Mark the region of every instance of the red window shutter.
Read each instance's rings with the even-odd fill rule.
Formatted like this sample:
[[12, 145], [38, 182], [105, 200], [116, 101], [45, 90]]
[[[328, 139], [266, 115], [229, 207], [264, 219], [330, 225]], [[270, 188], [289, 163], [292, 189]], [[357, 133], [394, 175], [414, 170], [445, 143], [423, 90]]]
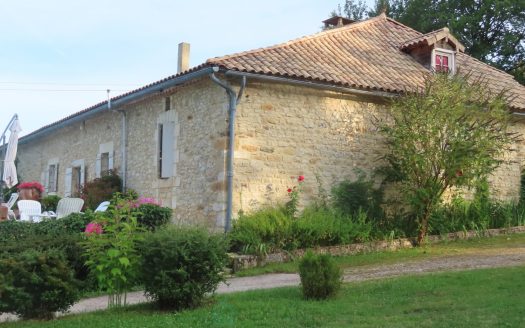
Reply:
[[437, 69], [440, 65], [441, 67], [441, 57], [440, 55], [436, 55], [435, 58], [435, 65]]
[[443, 56], [442, 58], [442, 62], [443, 70], [447, 72], [449, 71], [448, 58], [448, 56]]

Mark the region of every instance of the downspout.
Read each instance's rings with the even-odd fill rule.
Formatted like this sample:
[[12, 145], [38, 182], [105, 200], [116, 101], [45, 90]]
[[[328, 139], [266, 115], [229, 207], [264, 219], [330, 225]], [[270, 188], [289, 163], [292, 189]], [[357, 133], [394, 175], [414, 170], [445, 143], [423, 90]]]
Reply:
[[242, 76], [241, 86], [238, 94], [236, 93], [228, 82], [221, 80], [215, 76], [215, 72], [218, 72], [219, 68], [214, 68], [214, 71], [210, 75], [211, 80], [223, 88], [224, 88], [228, 95], [229, 101], [229, 112], [228, 110], [229, 118], [229, 137], [228, 141], [227, 164], [226, 172], [227, 174], [227, 198], [225, 232], [227, 232], [231, 230], [233, 203], [233, 182], [234, 170], [233, 166], [234, 152], [234, 141], [235, 133], [234, 129], [236, 109], [237, 105], [240, 101], [246, 85], [246, 77]]
[[127, 141], [127, 127], [126, 112], [123, 110], [118, 110], [112, 109], [111, 104], [110, 91], [108, 88], [107, 92], [108, 96], [108, 100], [107, 102], [108, 106], [108, 110], [122, 114], [121, 115], [121, 155], [121, 160], [122, 190], [126, 192], [127, 186], [127, 155], [126, 153], [127, 149], [126, 145]]

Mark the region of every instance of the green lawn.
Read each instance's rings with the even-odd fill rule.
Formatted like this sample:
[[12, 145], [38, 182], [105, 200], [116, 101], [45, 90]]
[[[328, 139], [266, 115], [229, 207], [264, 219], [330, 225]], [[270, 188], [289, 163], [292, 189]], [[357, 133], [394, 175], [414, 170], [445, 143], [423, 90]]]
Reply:
[[[445, 256], [449, 256], [492, 251], [499, 249], [519, 247], [525, 247], [525, 233], [516, 234], [486, 238], [478, 238], [469, 240], [465, 240], [442, 242], [424, 247], [413, 248], [409, 249], [403, 249], [396, 251], [387, 251], [367, 253], [349, 256], [336, 257], [336, 260], [342, 268], [379, 264], [389, 264], [413, 260], [430, 259]], [[287, 263], [274, 263], [261, 267], [244, 270], [236, 273], [236, 276], [249, 276], [270, 273], [290, 273], [297, 272], [297, 262], [289, 262]]]
[[327, 301], [304, 301], [298, 288], [284, 288], [216, 296], [214, 301], [197, 310], [172, 313], [151, 310], [145, 305], [131, 307], [120, 311], [103, 311], [89, 314], [70, 316], [48, 322], [32, 322], [8, 323], [0, 326], [7, 327], [183, 327], [387, 327], [525, 327], [525, 267], [512, 267], [437, 274], [346, 284], [338, 297]]

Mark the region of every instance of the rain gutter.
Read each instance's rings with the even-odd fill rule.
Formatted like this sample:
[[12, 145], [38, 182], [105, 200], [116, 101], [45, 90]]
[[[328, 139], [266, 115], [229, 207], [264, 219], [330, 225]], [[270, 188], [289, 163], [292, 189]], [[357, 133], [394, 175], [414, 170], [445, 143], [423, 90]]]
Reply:
[[[227, 200], [225, 224], [225, 233], [231, 230], [233, 202], [233, 179], [234, 173], [233, 162], [234, 156], [235, 118], [237, 105], [240, 101], [246, 85], [246, 77], [242, 77], [240, 90], [237, 94], [229, 83], [220, 79], [213, 73], [209, 74], [211, 80], [227, 91], [229, 102], [229, 110], [228, 108], [229, 118], [228, 120], [229, 124], [228, 130], [229, 134], [228, 142], [227, 161], [226, 175], [227, 173]], [[219, 68], [215, 67], [213, 71], [218, 72]]]
[[260, 74], [241, 72], [237, 71], [227, 70], [225, 73], [226, 76], [252, 78], [265, 81], [276, 82], [302, 86], [318, 89], [334, 91], [366, 96], [372, 96], [388, 98], [393, 98], [399, 95], [395, 93], [384, 92], [380, 91], [372, 91], [364, 90], [353, 88], [336, 86], [320, 83], [301, 80], [297, 80], [288, 78], [272, 76]]

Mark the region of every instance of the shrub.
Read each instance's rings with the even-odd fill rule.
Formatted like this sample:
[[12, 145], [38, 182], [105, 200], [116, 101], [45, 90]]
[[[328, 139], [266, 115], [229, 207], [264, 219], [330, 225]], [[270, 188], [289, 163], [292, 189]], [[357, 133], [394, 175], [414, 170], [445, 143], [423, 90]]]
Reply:
[[373, 181], [367, 180], [364, 176], [360, 176], [357, 181], [344, 181], [340, 183], [332, 188], [332, 196], [333, 206], [347, 216], [356, 216], [360, 211], [364, 211], [368, 217], [378, 220], [382, 218], [384, 215], [383, 209], [381, 207], [383, 200], [383, 191], [380, 189], [375, 189], [373, 186]]
[[37, 250], [27, 250], [21, 253], [15, 254], [8, 258], [0, 258], [0, 312], [13, 312], [26, 319], [31, 318], [48, 319], [53, 317], [55, 311], [65, 311], [78, 299], [78, 292], [72, 271], [68, 266], [63, 254], [55, 249], [44, 252]]
[[326, 207], [317, 207], [313, 206], [305, 209], [300, 218], [293, 222], [293, 238], [297, 247], [304, 248], [319, 246], [327, 246], [365, 241], [369, 239], [372, 230], [372, 226], [367, 220], [365, 212], [359, 212], [355, 217], [349, 216], [344, 216]]
[[172, 212], [170, 208], [166, 207], [162, 207], [158, 205], [146, 203], [141, 205], [138, 207], [137, 218], [139, 224], [143, 227], [148, 230], [153, 231], [167, 224], [171, 220]]
[[325, 299], [335, 295], [341, 287], [342, 279], [341, 271], [331, 256], [326, 254], [315, 254], [309, 250], [299, 263], [299, 270], [303, 294], [306, 299]]
[[264, 209], [254, 213], [246, 215], [242, 215], [234, 222], [233, 227], [229, 235], [231, 249], [238, 252], [261, 255], [278, 249], [289, 248], [291, 244], [292, 220], [288, 215], [286, 209], [282, 207]]
[[61, 198], [59, 196], [55, 195], [49, 195], [47, 196], [42, 198], [41, 201], [43, 211], [51, 211], [56, 212], [57, 206]]
[[180, 309], [197, 307], [201, 303], [206, 294], [214, 292], [223, 278], [221, 274], [227, 259], [225, 248], [224, 238], [219, 235], [211, 235], [205, 230], [193, 228], [182, 228], [171, 227], [149, 234], [141, 246], [142, 259], [141, 270], [141, 275], [146, 294], [154, 300], [160, 308]]
[[114, 193], [121, 192], [122, 190], [122, 180], [114, 170], [110, 170], [107, 175], [101, 177], [85, 183], [82, 188], [80, 193], [80, 197], [85, 200], [84, 208], [95, 210], [98, 205], [102, 202], [107, 200], [112, 199]]

